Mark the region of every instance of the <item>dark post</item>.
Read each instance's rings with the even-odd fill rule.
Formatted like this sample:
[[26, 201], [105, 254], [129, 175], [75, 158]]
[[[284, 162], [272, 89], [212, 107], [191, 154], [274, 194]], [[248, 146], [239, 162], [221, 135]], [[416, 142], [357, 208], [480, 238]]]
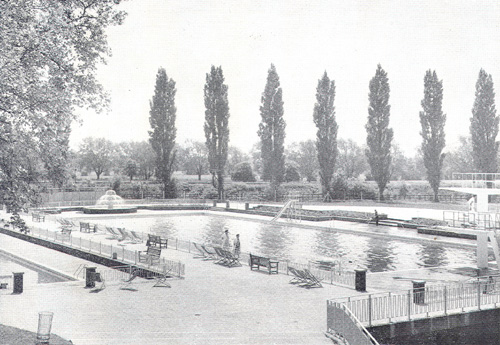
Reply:
[[229, 209], [230, 207], [230, 202], [228, 201], [226, 201], [226, 209]]
[[356, 269], [355, 272], [355, 287], [356, 291], [365, 292], [366, 290], [366, 269]]
[[96, 267], [87, 267], [85, 268], [86, 272], [86, 283], [85, 288], [94, 288], [95, 286], [95, 277]]
[[213, 200], [213, 207], [217, 207], [217, 201], [215, 200]]
[[249, 203], [245, 203], [245, 210], [249, 210]]
[[13, 272], [13, 285], [14, 283], [13, 290], [13, 294], [21, 294], [23, 291], [23, 278], [24, 272]]
[[413, 286], [413, 302], [416, 304], [425, 304], [425, 281], [415, 280], [413, 282], [412, 280]]

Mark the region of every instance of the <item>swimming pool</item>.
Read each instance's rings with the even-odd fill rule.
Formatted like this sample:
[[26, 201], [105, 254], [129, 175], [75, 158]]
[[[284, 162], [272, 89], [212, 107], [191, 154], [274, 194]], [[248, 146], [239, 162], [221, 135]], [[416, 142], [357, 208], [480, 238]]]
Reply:
[[[24, 272], [23, 279], [23, 285], [30, 286], [38, 284], [62, 282], [69, 281], [68, 277], [58, 274], [50, 270], [44, 268], [38, 264], [34, 264], [5, 252], [0, 251], [0, 276], [4, 277], [7, 276], [12, 276], [12, 272]], [[12, 279], [4, 279], [1, 281], [9, 283], [8, 289], [12, 288]]]
[[335, 221], [335, 225], [340, 227], [344, 226], [356, 230], [369, 230], [373, 232], [373, 236], [354, 233], [338, 232], [334, 229], [314, 228], [305, 228], [299, 224], [287, 223], [276, 223], [240, 218], [229, 215], [208, 213], [170, 214], [163, 212], [156, 215], [145, 215], [140, 213], [136, 215], [86, 217], [74, 214], [79, 219], [105, 225], [119, 227], [137, 231], [154, 233], [169, 238], [176, 238], [201, 243], [219, 243], [224, 229], [229, 229], [231, 240], [239, 233], [243, 252], [250, 252], [260, 255], [277, 257], [283, 260], [300, 261], [333, 261], [340, 258], [344, 264], [352, 267], [365, 266], [370, 272], [375, 272], [455, 265], [474, 266], [476, 261], [475, 249], [469, 246], [461, 247], [444, 243], [430, 241], [428, 236], [420, 236], [428, 240], [420, 241], [418, 235], [410, 241], [384, 236], [383, 232], [412, 231], [394, 229], [365, 224], [361, 224]]

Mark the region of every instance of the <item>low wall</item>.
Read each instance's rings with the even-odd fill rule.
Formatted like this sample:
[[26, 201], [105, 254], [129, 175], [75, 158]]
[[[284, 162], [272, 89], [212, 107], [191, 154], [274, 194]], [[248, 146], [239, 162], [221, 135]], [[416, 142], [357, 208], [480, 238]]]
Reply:
[[500, 334], [500, 309], [485, 310], [456, 314], [440, 317], [422, 319], [371, 327], [367, 329], [380, 344], [419, 345], [464, 345], [477, 344], [488, 345], [499, 344]]
[[[105, 266], [110, 267], [115, 267], [119, 266], [130, 265], [129, 263], [124, 263], [124, 262], [84, 251], [71, 247], [39, 238], [33, 237], [20, 232], [7, 229], [0, 227], [0, 233], [26, 241], [35, 244], [43, 246], [47, 248], [52, 249], [76, 257]], [[141, 268], [143, 271], [152, 276], [158, 273], [142, 267]]]

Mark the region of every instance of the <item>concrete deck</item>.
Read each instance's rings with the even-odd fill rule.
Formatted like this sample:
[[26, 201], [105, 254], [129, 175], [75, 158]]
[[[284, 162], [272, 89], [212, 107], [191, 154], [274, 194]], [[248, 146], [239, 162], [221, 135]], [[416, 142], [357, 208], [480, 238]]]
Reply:
[[[332, 344], [323, 334], [326, 328], [326, 299], [364, 294], [350, 288], [326, 284], [323, 288], [305, 289], [288, 283], [291, 277], [284, 275], [270, 275], [251, 271], [247, 266], [228, 268], [216, 265], [212, 262], [193, 258], [191, 254], [168, 249], [161, 252], [164, 257], [186, 263], [186, 279], [169, 279], [171, 288], [153, 287], [154, 281], [138, 279], [131, 284], [135, 291], [119, 289], [122, 284], [121, 280], [107, 281], [106, 288], [98, 293], [91, 293], [83, 280], [27, 286], [22, 294], [16, 296], [6, 292], [0, 293], [0, 323], [36, 332], [38, 311], [54, 311], [52, 331], [77, 344], [229, 344]], [[411, 288], [411, 279], [423, 279], [433, 283], [467, 280], [468, 269], [461, 271], [454, 268], [436, 268], [430, 269], [398, 271], [367, 274], [368, 293], [399, 290]], [[54, 270], [71, 276], [81, 264], [96, 266], [98, 271], [106, 269], [99, 265], [4, 235], [0, 235], [0, 249], [41, 264]], [[98, 236], [76, 232], [74, 236]], [[463, 240], [456, 239], [456, 245], [461, 245]], [[55, 223], [37, 223], [49, 226]], [[416, 216], [412, 208], [408, 213]], [[420, 211], [418, 216], [423, 217], [424, 211]], [[130, 250], [135, 245], [126, 245]], [[381, 212], [390, 213], [378, 208]]]

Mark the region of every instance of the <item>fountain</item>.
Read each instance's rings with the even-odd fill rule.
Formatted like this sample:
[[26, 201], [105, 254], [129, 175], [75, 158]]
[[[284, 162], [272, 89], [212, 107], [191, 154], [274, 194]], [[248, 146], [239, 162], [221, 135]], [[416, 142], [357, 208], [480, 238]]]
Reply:
[[98, 199], [95, 206], [85, 207], [83, 209], [84, 214], [105, 214], [128, 213], [133, 213], [137, 212], [137, 207], [129, 206], [125, 205], [125, 201], [122, 197], [118, 196], [114, 190], [108, 190], [105, 194]]

